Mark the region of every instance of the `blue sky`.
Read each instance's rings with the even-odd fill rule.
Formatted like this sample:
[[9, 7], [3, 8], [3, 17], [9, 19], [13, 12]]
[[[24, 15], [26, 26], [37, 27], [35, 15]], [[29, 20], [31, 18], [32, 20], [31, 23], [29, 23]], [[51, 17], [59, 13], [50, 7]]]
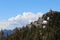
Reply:
[[15, 16], [19, 14], [22, 14], [24, 12], [33, 12], [34, 13], [41, 12], [45, 13], [51, 9], [53, 10], [60, 11], [60, 0], [0, 0], [0, 20], [5, 20], [13, 16]]
[[32, 22], [36, 21], [36, 19], [37, 21], [40, 16], [41, 18], [43, 14], [47, 12], [51, 9], [55, 11], [60, 11], [60, 0], [0, 0], [0, 30], [3, 29], [3, 30], [6, 29], [13, 29], [17, 27], [21, 27], [31, 23]]

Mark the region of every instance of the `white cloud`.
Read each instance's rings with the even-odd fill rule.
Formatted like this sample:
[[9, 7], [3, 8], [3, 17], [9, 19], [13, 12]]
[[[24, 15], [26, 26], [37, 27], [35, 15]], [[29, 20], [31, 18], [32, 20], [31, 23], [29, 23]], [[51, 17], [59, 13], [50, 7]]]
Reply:
[[0, 30], [3, 29], [7, 29], [10, 25], [11, 22], [5, 21], [0, 21]]
[[7, 20], [9, 21], [0, 21], [0, 30], [3, 29], [12, 29], [16, 27], [22, 27], [24, 25], [28, 24], [37, 20], [39, 20], [37, 19], [43, 15], [43, 13], [39, 13], [41, 12], [34, 14], [36, 13], [29, 12], [25, 12], [21, 15], [17, 15], [16, 17], [12, 17]]

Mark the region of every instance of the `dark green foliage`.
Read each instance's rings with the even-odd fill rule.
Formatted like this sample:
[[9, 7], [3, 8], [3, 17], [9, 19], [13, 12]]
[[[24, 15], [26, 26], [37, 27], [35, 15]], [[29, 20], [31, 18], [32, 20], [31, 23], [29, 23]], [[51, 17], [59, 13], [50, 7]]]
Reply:
[[[46, 18], [49, 17], [50, 17], [50, 18], [46, 26], [46, 31], [44, 35], [44, 37], [47, 37], [43, 40], [60, 40], [60, 12], [52, 11], [50, 12], [46, 14], [45, 13], [44, 19], [46, 16]], [[47, 19], [45, 19], [45, 20], [46, 20]]]
[[39, 28], [33, 25], [32, 24], [31, 28], [27, 27], [27, 26], [22, 28], [22, 29], [19, 30], [15, 29], [16, 30], [14, 34], [10, 35], [7, 39], [10, 40], [40, 40], [40, 35]]
[[[0, 37], [3, 38], [0, 40], [6, 40], [4, 39], [9, 40], [60, 40], [60, 12], [50, 10], [50, 12], [48, 12], [42, 16], [43, 21], [44, 20], [46, 20], [49, 22], [45, 25], [46, 27], [44, 29], [42, 24], [38, 25], [40, 24], [38, 22], [40, 21], [35, 21], [38, 23], [35, 25], [31, 23], [30, 25], [32, 26], [28, 26], [24, 27], [24, 25], [22, 28], [18, 29], [19, 28], [14, 29], [14, 33], [8, 36], [7, 37], [7, 38], [2, 37], [4, 36]], [[49, 20], [47, 20], [47, 16], [48, 18], [49, 16]], [[37, 25], [39, 26], [36, 26]]]

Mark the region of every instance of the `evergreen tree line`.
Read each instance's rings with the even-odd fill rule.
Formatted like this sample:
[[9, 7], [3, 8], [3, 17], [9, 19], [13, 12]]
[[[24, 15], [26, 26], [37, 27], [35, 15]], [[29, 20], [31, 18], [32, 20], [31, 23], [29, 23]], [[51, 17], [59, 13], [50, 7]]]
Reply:
[[[39, 26], [39, 21], [38, 22], [37, 20], [35, 25], [32, 23], [30, 24], [31, 26], [26, 25], [24, 28], [24, 26], [21, 28], [16, 28], [14, 29], [12, 34], [10, 35], [7, 34], [7, 37], [4, 37], [3, 34], [4, 34], [1, 30], [0, 34], [1, 32], [0, 39], [1, 40], [60, 40], [60, 12], [55, 11], [51, 11], [50, 9], [50, 11], [43, 15], [42, 18], [43, 20], [41, 21], [46, 20], [47, 22], [46, 26], [44, 23], [44, 25], [47, 27], [43, 28], [43, 26], [42, 22]], [[49, 20], [47, 20], [47, 17], [49, 17]], [[38, 19], [40, 20], [42, 19]]]

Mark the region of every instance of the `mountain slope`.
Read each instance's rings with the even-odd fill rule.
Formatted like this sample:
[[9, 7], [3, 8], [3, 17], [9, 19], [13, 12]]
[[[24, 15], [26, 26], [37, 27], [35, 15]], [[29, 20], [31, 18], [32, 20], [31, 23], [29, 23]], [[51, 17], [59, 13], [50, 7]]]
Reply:
[[40, 18], [36, 21], [31, 23], [31, 24], [26, 25], [25, 28], [23, 25], [23, 27], [19, 29], [17, 28], [13, 30], [15, 32], [13, 33], [6, 38], [6, 40], [60, 40], [60, 12], [50, 10], [50, 11], [46, 13], [41, 17], [43, 18]]

